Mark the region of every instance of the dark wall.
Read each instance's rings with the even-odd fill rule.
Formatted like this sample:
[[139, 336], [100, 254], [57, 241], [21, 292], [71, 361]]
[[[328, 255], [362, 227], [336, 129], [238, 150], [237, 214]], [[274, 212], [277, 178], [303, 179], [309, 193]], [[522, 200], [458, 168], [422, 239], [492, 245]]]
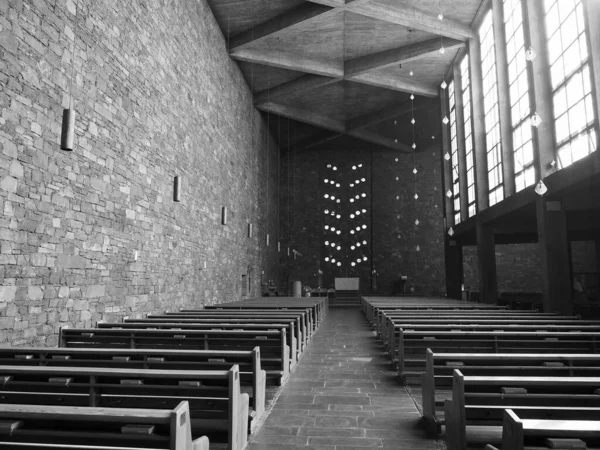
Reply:
[[[377, 271], [376, 292], [383, 294], [400, 293], [401, 287], [399, 281], [402, 274], [407, 276], [416, 293], [436, 295], [444, 291], [445, 281], [443, 243], [442, 193], [438, 142], [429, 136], [429, 140], [415, 155], [377, 149], [370, 145], [348, 140], [336, 142], [335, 146], [282, 155], [281, 190], [282, 236], [290, 239], [284, 239], [281, 260], [283, 281], [299, 280], [315, 288], [319, 280], [318, 271], [322, 271], [322, 287], [333, 287], [335, 277], [360, 277], [361, 292], [371, 292], [374, 286], [372, 272]], [[338, 242], [343, 249], [339, 252], [323, 245], [326, 240]], [[356, 225], [368, 225], [366, 230], [352, 236], [349, 231]], [[324, 214], [326, 210], [339, 212], [342, 218], [337, 221]], [[340, 235], [333, 234], [323, 226], [332, 224], [343, 231]], [[288, 246], [302, 253], [302, 257], [287, 256], [286, 250]], [[352, 250], [350, 245], [367, 240], [367, 248]], [[324, 183], [325, 177], [340, 182], [340, 189]], [[350, 214], [367, 209], [367, 214], [351, 220]], [[324, 260], [332, 256], [343, 263], [341, 267]], [[365, 177], [366, 181], [351, 189], [350, 184]], [[352, 268], [351, 262], [359, 258], [364, 260]], [[360, 199], [351, 204], [349, 199], [360, 194]], [[323, 195], [336, 195], [336, 200], [326, 199]], [[334, 172], [327, 165], [337, 166], [338, 170]], [[418, 200], [414, 200], [415, 188], [419, 196]], [[415, 162], [418, 173], [414, 176]]]
[[[0, 207], [4, 214], [0, 220], [0, 343], [54, 345], [60, 325], [91, 326], [99, 320], [115, 320], [143, 313], [241, 299], [242, 277], [250, 268], [251, 295], [259, 294], [262, 271], [265, 279], [277, 277], [277, 151], [258, 112], [251, 105], [251, 95], [238, 68], [228, 57], [224, 39], [205, 0], [164, 2], [89, 0], [4, 0], [0, 4]], [[75, 41], [73, 100], [77, 114], [75, 151], [59, 150], [62, 110], [69, 105], [73, 37]], [[183, 176], [182, 203], [172, 202], [174, 175]], [[230, 208], [227, 226], [220, 224], [222, 205]], [[247, 223], [254, 223], [254, 237], [247, 236]], [[266, 248], [266, 233], [271, 234], [271, 246]]]

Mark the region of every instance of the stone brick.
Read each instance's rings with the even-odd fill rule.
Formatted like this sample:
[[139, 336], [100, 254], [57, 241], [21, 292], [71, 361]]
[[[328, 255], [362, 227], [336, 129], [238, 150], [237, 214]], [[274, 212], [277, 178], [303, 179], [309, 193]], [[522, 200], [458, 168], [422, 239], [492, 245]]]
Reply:
[[83, 292], [84, 292], [83, 296], [85, 297], [83, 298], [93, 298], [104, 297], [106, 293], [106, 286], [102, 285], [91, 285], [85, 287]]
[[77, 255], [60, 255], [57, 259], [56, 263], [56, 267], [70, 269], [85, 269], [87, 266], [87, 260]]
[[44, 291], [42, 287], [38, 286], [29, 286], [27, 296], [29, 300], [31, 300], [35, 301], [42, 300], [44, 297]]
[[17, 190], [18, 184], [17, 179], [11, 176], [5, 176], [0, 182], [0, 188], [6, 191], [11, 193], [15, 193]]
[[17, 286], [0, 286], [0, 300], [3, 302], [10, 302], [14, 301], [17, 290]]

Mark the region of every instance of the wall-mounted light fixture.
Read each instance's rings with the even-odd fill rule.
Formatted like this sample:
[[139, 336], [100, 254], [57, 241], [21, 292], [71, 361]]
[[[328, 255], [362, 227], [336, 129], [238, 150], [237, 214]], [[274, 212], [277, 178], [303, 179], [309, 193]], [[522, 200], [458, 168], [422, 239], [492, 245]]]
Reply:
[[253, 236], [253, 225], [252, 223], [248, 223], [248, 238], [252, 238]]
[[228, 214], [228, 208], [224, 206], [222, 208], [221, 217], [221, 221], [222, 225], [226, 225], [227, 224]]
[[62, 128], [61, 139], [61, 150], [72, 151], [74, 146], [75, 120], [76, 113], [74, 109], [69, 108], [63, 110]]
[[267, 232], [266, 239], [266, 246], [269, 246], [270, 244], [270, 236]]
[[181, 194], [181, 184], [182, 180], [180, 176], [175, 176], [174, 178], [173, 197], [173, 201], [176, 202], [180, 202]]
[[277, 246], [277, 251], [280, 252], [281, 252], [281, 243], [282, 242], [278, 241]]

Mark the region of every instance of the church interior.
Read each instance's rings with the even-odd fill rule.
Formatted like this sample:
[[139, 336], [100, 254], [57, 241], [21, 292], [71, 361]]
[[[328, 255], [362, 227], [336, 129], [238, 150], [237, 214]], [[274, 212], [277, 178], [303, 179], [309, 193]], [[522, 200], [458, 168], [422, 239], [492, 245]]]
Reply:
[[366, 449], [441, 450], [600, 449], [600, 152], [600, 0], [58, 0], [0, 0], [0, 303], [0, 446], [13, 449], [330, 450]]

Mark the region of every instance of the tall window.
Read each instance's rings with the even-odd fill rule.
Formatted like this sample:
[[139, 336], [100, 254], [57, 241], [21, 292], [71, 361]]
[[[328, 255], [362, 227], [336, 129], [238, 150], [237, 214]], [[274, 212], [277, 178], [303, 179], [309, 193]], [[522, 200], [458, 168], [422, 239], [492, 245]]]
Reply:
[[454, 81], [450, 81], [448, 88], [450, 115], [450, 127], [451, 149], [452, 173], [454, 224], [461, 223], [460, 185], [459, 164], [456, 113], [455, 86]]
[[462, 94], [464, 110], [465, 149], [466, 157], [467, 180], [468, 192], [467, 191], [469, 217], [475, 216], [476, 212], [475, 170], [474, 163], [473, 134], [471, 108], [470, 80], [469, 61], [469, 56], [466, 55], [460, 65], [461, 78], [462, 82]]
[[529, 94], [530, 90], [525, 53], [525, 48], [522, 5], [520, 0], [504, 0], [503, 4], [504, 8], [505, 27], [507, 43], [508, 79], [510, 87], [509, 96], [511, 108], [511, 116], [513, 135], [514, 159], [514, 168], [516, 191], [518, 192], [535, 183], [534, 153], [531, 128], [529, 120], [531, 113]]
[[498, 99], [498, 88], [496, 66], [495, 45], [492, 10], [486, 14], [479, 31], [482, 59], [482, 66], [485, 121], [488, 173], [489, 195], [489, 206], [493, 205], [504, 199], [502, 161], [502, 148], [500, 136], [500, 125]]
[[591, 76], [583, 7], [582, 0], [544, 0], [546, 15], [545, 19], [548, 38], [548, 46], [551, 74], [555, 120], [555, 133], [560, 167], [565, 167], [595, 151], [597, 143], [594, 128], [594, 120], [595, 116], [591, 91]]

